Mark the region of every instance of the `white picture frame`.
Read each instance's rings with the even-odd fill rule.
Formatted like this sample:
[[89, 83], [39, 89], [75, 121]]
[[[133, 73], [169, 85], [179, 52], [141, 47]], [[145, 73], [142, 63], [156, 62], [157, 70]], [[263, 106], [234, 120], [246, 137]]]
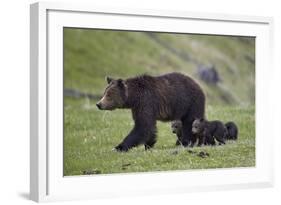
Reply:
[[[273, 19], [269, 17], [244, 16], [176, 11], [165, 11], [117, 8], [98, 8], [93, 5], [61, 3], [42, 3], [31, 4], [30, 17], [30, 116], [31, 121], [30, 134], [30, 198], [36, 202], [46, 201], [79, 199], [136, 195], [195, 191], [216, 190], [273, 186], [273, 132], [269, 128], [272, 115], [266, 109], [270, 104], [270, 74], [272, 70]], [[169, 32], [232, 35], [256, 36], [256, 166], [251, 168], [194, 170], [151, 173], [115, 174], [91, 176], [63, 177], [62, 166], [63, 132], [62, 115], [63, 89], [62, 28], [66, 27], [99, 28], [126, 30], [162, 31]], [[267, 122], [261, 120], [267, 118]]]

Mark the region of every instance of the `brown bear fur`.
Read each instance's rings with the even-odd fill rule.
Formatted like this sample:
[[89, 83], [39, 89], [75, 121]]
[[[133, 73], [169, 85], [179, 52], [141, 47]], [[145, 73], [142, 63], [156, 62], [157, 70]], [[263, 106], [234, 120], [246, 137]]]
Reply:
[[133, 119], [135, 123], [134, 127], [121, 143], [115, 147], [116, 150], [121, 151], [126, 151], [140, 144], [144, 144], [146, 149], [153, 147], [156, 142], [156, 134], [157, 130], [156, 125], [156, 120], [165, 121], [181, 120], [182, 124], [182, 129], [183, 135], [180, 143], [185, 146], [187, 146], [195, 140], [195, 139], [191, 131], [192, 127], [192, 123], [195, 118], [203, 118], [205, 113], [205, 96], [199, 85], [191, 78], [180, 73], [171, 73], [155, 77], [147, 75], [144, 75], [124, 80], [120, 79], [116, 80], [107, 77], [108, 85], [101, 100], [97, 103], [97, 107], [102, 110], [112, 110], [118, 108], [131, 109]]
[[237, 140], [238, 138], [238, 129], [237, 125], [233, 122], [229, 122], [225, 123], [225, 125], [226, 129], [227, 127], [227, 132], [226, 139], [229, 140]]

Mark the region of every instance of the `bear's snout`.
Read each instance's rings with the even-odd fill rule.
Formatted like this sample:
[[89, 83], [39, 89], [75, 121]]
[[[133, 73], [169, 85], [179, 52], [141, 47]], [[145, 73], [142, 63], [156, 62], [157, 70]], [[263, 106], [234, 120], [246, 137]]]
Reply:
[[192, 128], [192, 133], [196, 134], [197, 133], [197, 129], [196, 128]]
[[101, 103], [99, 102], [97, 103], [96, 104], [97, 108], [101, 110], [102, 108]]

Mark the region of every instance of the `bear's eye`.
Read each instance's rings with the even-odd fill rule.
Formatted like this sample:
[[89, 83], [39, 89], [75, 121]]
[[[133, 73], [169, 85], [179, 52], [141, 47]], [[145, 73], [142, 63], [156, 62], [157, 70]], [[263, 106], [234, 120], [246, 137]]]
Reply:
[[111, 93], [107, 93], [106, 97], [109, 98], [113, 97], [112, 96], [112, 94]]

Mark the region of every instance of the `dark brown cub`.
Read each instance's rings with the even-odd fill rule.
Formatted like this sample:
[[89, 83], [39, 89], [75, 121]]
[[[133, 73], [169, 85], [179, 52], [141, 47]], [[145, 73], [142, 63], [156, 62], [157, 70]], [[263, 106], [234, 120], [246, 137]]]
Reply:
[[227, 131], [226, 128], [222, 122], [217, 120], [213, 121], [209, 121], [205, 119], [195, 119], [192, 125], [192, 132], [198, 136], [199, 140], [198, 145], [200, 146], [203, 144], [209, 144], [214, 145], [216, 144], [215, 140], [216, 140], [221, 144], [225, 144], [225, 139]]
[[179, 120], [174, 120], [176, 121], [172, 121], [171, 124], [172, 133], [176, 134], [177, 136], [176, 146], [177, 145], [181, 145], [182, 137], [183, 136], [182, 129], [182, 122]]
[[226, 129], [227, 127], [227, 132], [226, 139], [229, 140], [237, 140], [238, 138], [238, 129], [237, 125], [233, 122], [227, 122], [225, 125]]

